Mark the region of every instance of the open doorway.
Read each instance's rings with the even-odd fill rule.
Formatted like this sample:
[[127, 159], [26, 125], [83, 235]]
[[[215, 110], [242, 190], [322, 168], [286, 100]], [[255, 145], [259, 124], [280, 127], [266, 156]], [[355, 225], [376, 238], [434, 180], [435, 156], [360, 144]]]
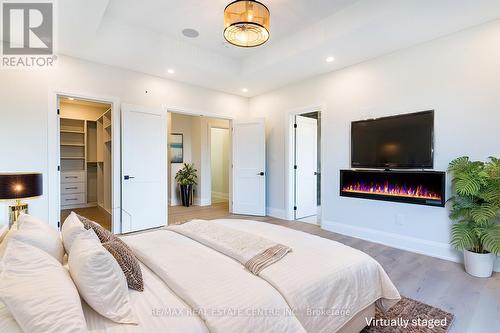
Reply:
[[318, 111], [295, 115], [294, 136], [294, 219], [303, 222], [314, 224], [320, 224], [321, 212], [321, 129], [321, 113]]
[[108, 103], [61, 96], [58, 101], [59, 107], [59, 118], [60, 180], [60, 220], [62, 224], [67, 216], [73, 211], [98, 223], [108, 230], [112, 230], [112, 105]]
[[210, 142], [211, 158], [211, 198], [212, 204], [222, 204], [228, 207], [229, 201], [229, 179], [230, 175], [229, 171], [230, 151], [230, 137], [229, 128], [211, 127], [211, 138]]
[[[227, 119], [197, 116], [173, 112], [168, 112], [167, 118], [168, 132], [168, 186], [169, 224], [179, 224], [194, 219], [214, 219], [228, 216], [230, 211], [231, 157], [231, 121]], [[197, 183], [191, 190], [191, 200], [189, 200], [189, 208], [183, 205], [180, 187], [175, 176], [183, 168], [185, 163], [190, 164], [196, 169]]]

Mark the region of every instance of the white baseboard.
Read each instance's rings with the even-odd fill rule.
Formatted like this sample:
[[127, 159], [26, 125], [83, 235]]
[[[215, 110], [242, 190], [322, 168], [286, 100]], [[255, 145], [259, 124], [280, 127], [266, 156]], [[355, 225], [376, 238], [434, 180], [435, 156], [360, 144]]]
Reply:
[[[451, 261], [461, 263], [463, 262], [463, 255], [459, 252], [453, 249], [449, 244], [421, 239], [402, 235], [349, 225], [328, 221], [322, 221], [321, 226], [325, 230], [369, 241], [404, 250], [429, 256]], [[496, 272], [500, 272], [500, 258], [497, 257], [494, 270]]]
[[280, 219], [286, 219], [286, 213], [284, 209], [280, 209], [269, 207], [267, 207], [266, 210], [266, 215], [272, 217]]
[[381, 244], [396, 248], [455, 262], [462, 262], [462, 255], [457, 251], [452, 248], [449, 244], [421, 239], [397, 234], [349, 225], [328, 221], [322, 221], [321, 227], [325, 230]]

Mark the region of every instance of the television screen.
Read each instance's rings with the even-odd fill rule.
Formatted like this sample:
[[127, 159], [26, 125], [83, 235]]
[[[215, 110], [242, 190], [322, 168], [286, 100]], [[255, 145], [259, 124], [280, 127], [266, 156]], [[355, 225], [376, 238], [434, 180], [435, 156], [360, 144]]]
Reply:
[[434, 119], [434, 110], [395, 116], [363, 121], [352, 122], [351, 131], [351, 167], [356, 168], [433, 168], [433, 141]]

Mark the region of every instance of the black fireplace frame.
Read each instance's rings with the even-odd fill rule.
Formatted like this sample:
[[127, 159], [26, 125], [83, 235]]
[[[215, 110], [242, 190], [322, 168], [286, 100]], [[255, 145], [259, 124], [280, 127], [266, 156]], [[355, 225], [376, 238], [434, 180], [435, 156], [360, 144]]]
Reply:
[[[444, 207], [446, 203], [446, 172], [438, 171], [389, 170], [340, 170], [340, 187], [339, 185], [340, 196], [345, 197], [358, 198], [363, 199], [395, 202], [400, 203], [423, 205], [437, 207]], [[401, 196], [393, 196], [378, 194], [360, 193], [356, 193], [343, 191], [344, 185], [344, 179], [343, 175], [346, 173], [365, 173], [378, 174], [382, 173], [387, 174], [416, 174], [423, 175], [428, 174], [441, 176], [441, 201], [421, 198], [412, 198]]]

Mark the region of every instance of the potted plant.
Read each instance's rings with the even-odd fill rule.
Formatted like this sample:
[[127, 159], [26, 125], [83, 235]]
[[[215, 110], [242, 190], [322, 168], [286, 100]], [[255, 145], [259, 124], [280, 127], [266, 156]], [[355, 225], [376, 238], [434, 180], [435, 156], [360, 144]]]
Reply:
[[450, 200], [452, 204], [450, 214], [450, 218], [455, 221], [451, 229], [451, 244], [457, 249], [464, 251], [464, 262], [467, 273], [477, 277], [491, 277], [495, 260], [500, 251], [500, 225], [499, 221], [500, 201], [500, 159], [491, 156], [489, 162], [470, 161], [468, 157], [459, 157], [450, 163], [449, 170], [453, 177], [453, 183], [455, 194]]
[[193, 185], [197, 185], [197, 170], [195, 169], [193, 164], [184, 163], [183, 168], [179, 170], [176, 174], [175, 178], [180, 187], [181, 198], [183, 206], [188, 207], [191, 205], [192, 201]]

